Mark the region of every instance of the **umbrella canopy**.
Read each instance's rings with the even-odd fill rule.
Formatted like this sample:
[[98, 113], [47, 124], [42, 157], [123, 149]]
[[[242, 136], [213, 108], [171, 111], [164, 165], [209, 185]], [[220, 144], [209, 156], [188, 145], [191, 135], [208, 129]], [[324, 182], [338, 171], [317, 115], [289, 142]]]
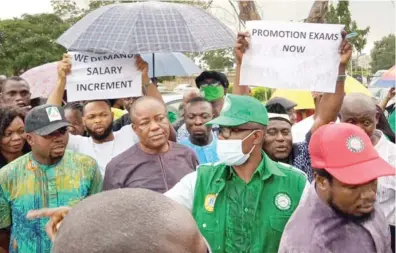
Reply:
[[145, 54], [141, 55], [144, 60], [149, 64], [149, 74], [150, 78], [154, 77], [169, 76], [190, 76], [194, 74], [202, 72], [200, 68], [188, 57], [181, 53], [158, 53], [156, 54]]
[[[315, 109], [315, 106], [311, 91], [306, 91], [282, 89], [276, 89], [274, 93], [272, 94], [271, 98], [276, 97], [282, 97], [290, 100], [296, 103], [298, 105], [294, 108], [297, 110], [310, 109]], [[345, 93], [347, 94], [356, 92], [365, 94], [371, 97], [371, 94], [368, 89], [363, 86], [362, 84], [352, 77], [347, 76], [345, 83]]]
[[30, 90], [32, 94], [31, 98], [46, 97], [51, 93], [53, 89], [56, 85], [57, 79], [57, 62], [52, 62], [30, 69], [21, 75], [20, 77], [26, 80], [30, 86]]
[[129, 54], [142, 53], [177, 52], [200, 52], [217, 49], [232, 47], [235, 41], [235, 34], [225, 25], [213, 16], [200, 8], [190, 5], [151, 1], [146, 2], [114, 4], [102, 7], [91, 12], [70, 28], [56, 41], [70, 51], [82, 51], [98, 53], [125, 53]]
[[396, 86], [396, 65], [394, 66], [382, 75], [380, 79], [374, 83], [375, 88], [376, 87], [385, 88], [391, 88]]

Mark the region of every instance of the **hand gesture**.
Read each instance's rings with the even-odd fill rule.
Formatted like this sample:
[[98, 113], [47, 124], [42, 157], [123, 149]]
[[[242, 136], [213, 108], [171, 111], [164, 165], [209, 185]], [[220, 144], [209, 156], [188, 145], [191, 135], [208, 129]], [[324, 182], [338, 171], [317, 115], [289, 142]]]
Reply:
[[64, 53], [63, 58], [58, 64], [57, 71], [58, 69], [58, 78], [65, 79], [67, 75], [71, 73], [71, 60], [69, 55]]
[[343, 40], [342, 41], [339, 50], [340, 55], [341, 53], [341, 58], [340, 65], [347, 65], [352, 55], [352, 46], [345, 37], [346, 36], [346, 32], [344, 30], [341, 35], [342, 35]]
[[250, 35], [246, 32], [239, 32], [237, 37], [237, 41], [235, 47], [236, 62], [237, 64], [241, 64], [243, 55], [245, 53], [249, 46], [247, 39]]
[[148, 63], [142, 59], [140, 55], [136, 55], [135, 57], [136, 63], [136, 68], [140, 71], [142, 72], [142, 85], [146, 85], [150, 83], [150, 79], [148, 74], [149, 68]]
[[63, 221], [64, 217], [68, 214], [71, 209], [71, 207], [60, 207], [58, 208], [45, 208], [38, 210], [33, 210], [28, 212], [27, 217], [29, 219], [35, 219], [39, 218], [46, 217], [50, 218], [46, 226], [46, 232], [49, 237], [53, 243], [55, 236], [60, 226]]
[[140, 55], [136, 55], [135, 57], [136, 61], [136, 68], [144, 74], [149, 72], [148, 71], [149, 67], [147, 62], [143, 60], [143, 59]]

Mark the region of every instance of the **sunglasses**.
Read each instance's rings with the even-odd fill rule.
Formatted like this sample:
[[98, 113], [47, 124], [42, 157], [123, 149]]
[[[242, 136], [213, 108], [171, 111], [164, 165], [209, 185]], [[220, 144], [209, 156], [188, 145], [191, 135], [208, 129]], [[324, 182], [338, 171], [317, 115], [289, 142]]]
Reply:
[[47, 138], [50, 138], [57, 137], [65, 135], [67, 131], [67, 127], [63, 127], [61, 128], [56, 130], [47, 135], [41, 137]]
[[199, 83], [199, 87], [215, 86], [214, 87], [221, 85], [221, 83], [219, 81], [215, 80], [208, 82], [201, 82]]

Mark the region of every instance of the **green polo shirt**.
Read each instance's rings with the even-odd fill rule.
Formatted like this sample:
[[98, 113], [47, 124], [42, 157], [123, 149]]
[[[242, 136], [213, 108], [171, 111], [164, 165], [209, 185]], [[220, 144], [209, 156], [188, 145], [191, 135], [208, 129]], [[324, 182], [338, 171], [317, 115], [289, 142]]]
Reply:
[[305, 174], [298, 170], [287, 165], [272, 161], [267, 155], [263, 153], [263, 158], [252, 178], [248, 184], [239, 178], [232, 168], [223, 164], [201, 165], [197, 171], [197, 177], [193, 207], [193, 215], [203, 236], [207, 239], [214, 253], [242, 253], [246, 252], [253, 253], [268, 253], [277, 252], [281, 236], [285, 225], [297, 206], [307, 182]]

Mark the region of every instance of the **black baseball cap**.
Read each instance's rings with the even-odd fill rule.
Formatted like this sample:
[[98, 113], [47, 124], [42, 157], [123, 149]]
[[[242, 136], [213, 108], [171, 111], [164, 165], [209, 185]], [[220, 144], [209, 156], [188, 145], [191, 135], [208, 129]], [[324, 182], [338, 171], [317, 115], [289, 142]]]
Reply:
[[204, 71], [195, 79], [196, 85], [199, 89], [200, 87], [202, 82], [206, 79], [213, 79], [219, 82], [224, 88], [228, 88], [229, 84], [229, 82], [225, 74], [215, 71]]
[[64, 110], [59, 106], [46, 104], [35, 107], [29, 111], [25, 118], [25, 133], [31, 133], [33, 132], [41, 136], [49, 135], [51, 133], [61, 128], [69, 126], [69, 124], [65, 118]]
[[287, 110], [289, 110], [297, 106], [297, 103], [294, 102], [285, 98], [279, 97], [273, 97], [275, 98], [271, 98], [266, 104], [266, 106], [274, 105], [275, 104], [279, 104]]

